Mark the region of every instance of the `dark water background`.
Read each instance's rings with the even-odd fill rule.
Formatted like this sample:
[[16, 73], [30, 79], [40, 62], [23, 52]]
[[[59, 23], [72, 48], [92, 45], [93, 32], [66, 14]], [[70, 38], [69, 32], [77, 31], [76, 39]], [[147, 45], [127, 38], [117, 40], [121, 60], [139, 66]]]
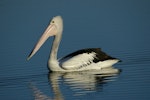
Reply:
[[[150, 36], [150, 0], [85, 0], [73, 0], [75, 1], [67, 0], [1, 0], [0, 3], [0, 55], [0, 100], [32, 100], [45, 98], [45, 100], [53, 99], [76, 100], [80, 99], [83, 100], [120, 100], [150, 100]], [[120, 74], [114, 75], [110, 75], [111, 77], [81, 73], [64, 74], [60, 73], [49, 73], [47, 66], [47, 62], [51, 46], [52, 39], [49, 39], [35, 56], [29, 61], [25, 60], [39, 38], [47, 26], [51, 18], [57, 15], [61, 15], [64, 20], [64, 32], [62, 41], [59, 50], [59, 57], [65, 56], [67, 54], [82, 48], [95, 47], [99, 47], [109, 54], [122, 60], [123, 62], [117, 64], [113, 67], [123, 70]]]

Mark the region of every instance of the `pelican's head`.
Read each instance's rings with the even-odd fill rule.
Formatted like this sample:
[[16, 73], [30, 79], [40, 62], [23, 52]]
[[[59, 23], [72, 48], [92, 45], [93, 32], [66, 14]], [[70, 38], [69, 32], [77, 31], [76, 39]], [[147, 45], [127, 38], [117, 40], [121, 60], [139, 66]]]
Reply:
[[56, 34], [62, 33], [63, 29], [63, 20], [61, 16], [57, 16], [55, 17], [50, 21], [50, 25], [48, 26], [52, 26], [56, 27], [56, 30], [54, 31], [58, 31], [53, 35], [58, 35]]
[[50, 22], [50, 23], [45, 31], [41, 37], [38, 42], [35, 46], [31, 53], [30, 54], [27, 59], [29, 60], [39, 49], [48, 38], [52, 36], [56, 36], [62, 33], [63, 29], [63, 21], [61, 16], [57, 16], [53, 18]]

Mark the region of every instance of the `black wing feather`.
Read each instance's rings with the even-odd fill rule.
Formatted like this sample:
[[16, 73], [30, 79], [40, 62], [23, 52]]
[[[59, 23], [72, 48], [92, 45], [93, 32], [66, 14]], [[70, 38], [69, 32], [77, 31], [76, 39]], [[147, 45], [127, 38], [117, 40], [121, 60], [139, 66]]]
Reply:
[[93, 62], [97, 63], [97, 62], [111, 59], [117, 59], [115, 58], [114, 58], [106, 54], [105, 52], [101, 51], [101, 49], [99, 48], [87, 48], [89, 49], [85, 49], [79, 50], [70, 54], [66, 56], [59, 60], [62, 61], [65, 59], [66, 60], [68, 58], [79, 55], [80, 54], [86, 53], [90, 53], [95, 52], [96, 56], [94, 58]]

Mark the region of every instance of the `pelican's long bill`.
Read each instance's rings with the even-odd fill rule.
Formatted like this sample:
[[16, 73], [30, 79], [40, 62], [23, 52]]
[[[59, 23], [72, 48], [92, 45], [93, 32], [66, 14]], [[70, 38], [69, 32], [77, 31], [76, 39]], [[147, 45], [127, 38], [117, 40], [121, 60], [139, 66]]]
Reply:
[[36, 53], [47, 39], [51, 36], [52, 36], [56, 35], [57, 31], [57, 29], [56, 25], [51, 23], [47, 28], [39, 40], [30, 54], [27, 59], [28, 60]]

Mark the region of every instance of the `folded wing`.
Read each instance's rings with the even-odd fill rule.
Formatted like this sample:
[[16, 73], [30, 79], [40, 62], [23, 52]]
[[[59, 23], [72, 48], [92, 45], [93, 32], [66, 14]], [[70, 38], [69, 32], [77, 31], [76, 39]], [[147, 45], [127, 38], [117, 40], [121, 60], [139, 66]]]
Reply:
[[68, 70], [79, 69], [82, 67], [85, 67], [91, 64], [92, 63], [93, 63], [94, 58], [95, 60], [96, 54], [95, 52], [90, 52], [92, 53], [84, 53], [73, 56], [71, 56], [65, 57], [60, 60], [60, 66], [64, 69]]

